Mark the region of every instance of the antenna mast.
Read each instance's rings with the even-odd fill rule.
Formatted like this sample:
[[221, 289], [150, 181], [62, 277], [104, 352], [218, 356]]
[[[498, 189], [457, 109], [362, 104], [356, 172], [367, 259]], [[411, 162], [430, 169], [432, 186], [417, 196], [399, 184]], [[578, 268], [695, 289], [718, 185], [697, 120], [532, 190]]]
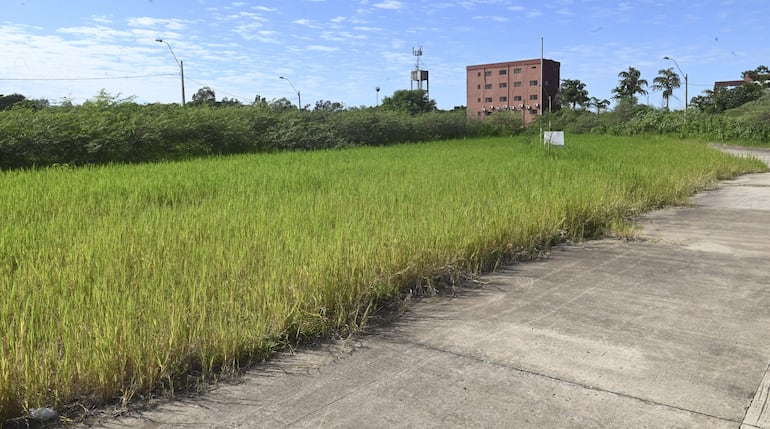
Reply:
[[414, 83], [417, 82], [417, 90], [423, 90], [423, 82], [425, 82], [425, 89], [429, 98], [429, 84], [428, 71], [421, 68], [421, 58], [423, 54], [422, 47], [417, 48], [413, 47], [412, 52], [413, 56], [417, 57], [415, 68], [411, 73], [410, 89], [414, 90]]

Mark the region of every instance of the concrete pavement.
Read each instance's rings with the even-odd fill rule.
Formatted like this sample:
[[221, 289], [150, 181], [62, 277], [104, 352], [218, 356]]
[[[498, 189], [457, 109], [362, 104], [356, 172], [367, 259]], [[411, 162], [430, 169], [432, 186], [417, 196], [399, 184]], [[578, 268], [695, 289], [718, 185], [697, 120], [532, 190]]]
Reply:
[[[344, 427], [453, 427], [574, 428], [579, 427], [644, 428], [770, 428], [770, 268], [770, 174], [743, 176], [695, 196], [693, 206], [650, 213], [640, 219], [646, 241], [623, 242], [607, 240], [555, 247], [548, 259], [511, 266], [482, 278], [483, 286], [461, 288], [456, 296], [421, 300], [395, 322], [377, 328], [375, 333], [286, 355], [245, 375], [235, 384], [221, 384], [204, 396], [163, 403], [151, 410], [98, 424], [106, 428], [202, 427], [207, 428]], [[770, 151], [756, 152], [770, 162]]]

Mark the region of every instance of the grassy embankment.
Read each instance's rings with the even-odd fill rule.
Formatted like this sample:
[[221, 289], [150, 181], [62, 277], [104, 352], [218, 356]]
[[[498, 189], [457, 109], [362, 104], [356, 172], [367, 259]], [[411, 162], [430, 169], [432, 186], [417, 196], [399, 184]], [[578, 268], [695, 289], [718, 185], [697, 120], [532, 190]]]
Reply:
[[701, 144], [657, 137], [637, 138], [578, 136], [569, 138], [568, 147], [549, 152], [524, 138], [472, 140], [335, 151], [238, 156], [172, 163], [0, 172], [0, 397], [0, 421], [38, 406], [59, 406], [79, 400], [86, 404], [132, 395], [183, 381], [186, 373], [204, 374], [238, 366], [246, 360], [263, 359], [277, 344], [361, 323], [373, 302], [393, 295], [449, 266], [473, 271], [493, 265], [506, 255], [526, 252], [563, 234], [576, 237], [597, 233], [635, 213], [667, 204], [685, 202], [689, 195], [711, 181], [763, 168], [760, 163], [728, 157]]

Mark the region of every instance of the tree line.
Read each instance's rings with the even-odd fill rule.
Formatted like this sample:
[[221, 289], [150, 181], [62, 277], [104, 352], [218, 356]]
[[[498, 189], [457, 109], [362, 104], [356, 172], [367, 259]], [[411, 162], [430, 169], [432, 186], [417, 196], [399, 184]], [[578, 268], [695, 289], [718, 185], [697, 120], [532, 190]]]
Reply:
[[312, 110], [307, 106], [296, 106], [286, 99], [267, 100], [258, 95], [250, 105], [233, 100], [216, 100], [213, 90], [202, 88], [186, 106], [175, 104], [137, 104], [133, 97], [122, 97], [102, 91], [95, 97], [80, 105], [65, 104], [58, 106], [28, 102], [15, 95], [0, 113], [0, 169], [31, 168], [58, 165], [76, 166], [90, 164], [153, 162], [203, 156], [275, 151], [324, 149], [371, 145], [382, 145], [469, 137], [509, 135], [522, 131], [521, 117], [507, 117], [481, 122], [467, 118], [464, 110], [440, 111], [423, 90], [400, 90], [385, 98], [380, 106], [347, 108], [340, 102], [318, 100]]
[[[742, 72], [744, 83], [733, 87], [716, 87], [712, 90], [708, 90], [688, 101], [689, 105], [706, 112], [717, 113], [730, 109], [760, 98], [770, 83], [770, 71], [767, 66], [761, 65], [755, 69]], [[648, 95], [648, 88], [656, 92], [661, 92], [665, 105], [665, 110], [669, 110], [669, 102], [675, 89], [680, 88], [682, 83], [681, 77], [671, 68], [660, 69], [657, 76], [653, 78], [652, 85], [645, 79], [641, 77], [641, 72], [632, 66], [627, 69], [618, 73], [620, 79], [617, 86], [612, 89], [613, 98], [620, 104], [638, 104], [637, 95]], [[584, 109], [595, 108], [597, 114], [608, 108], [610, 101], [589, 96], [586, 84], [577, 79], [563, 79], [560, 88], [561, 102], [574, 110], [579, 106]]]
[[[440, 111], [424, 90], [399, 90], [375, 107], [348, 107], [338, 101], [320, 100], [313, 105], [297, 106], [287, 99], [268, 100], [258, 95], [250, 105], [228, 98], [217, 101], [215, 92], [209, 87], [201, 88], [186, 107], [175, 104], [137, 104], [133, 98], [103, 92], [79, 106], [66, 100], [55, 107], [46, 100], [30, 100], [19, 94], [0, 96], [0, 169], [29, 168], [62, 165], [150, 162], [202, 156], [285, 150], [306, 150], [403, 143], [456, 138], [509, 135], [531, 132], [545, 127], [577, 133], [622, 134], [657, 133], [722, 140], [770, 141], [770, 119], [746, 120], [716, 114], [760, 97], [770, 79], [767, 66], [744, 72], [748, 83], [732, 88], [716, 88], [692, 99], [693, 112], [688, 115], [638, 104], [636, 96], [647, 94], [648, 83], [634, 67], [620, 73], [618, 86], [612, 91], [616, 106], [610, 111], [609, 100], [590, 97], [584, 83], [578, 80], [563, 79], [559, 96], [566, 108], [540, 116], [533, 126], [524, 127], [520, 112], [498, 111], [481, 121], [467, 117], [465, 110]], [[662, 92], [667, 101], [682, 82], [672, 69], [661, 69], [649, 89]]]

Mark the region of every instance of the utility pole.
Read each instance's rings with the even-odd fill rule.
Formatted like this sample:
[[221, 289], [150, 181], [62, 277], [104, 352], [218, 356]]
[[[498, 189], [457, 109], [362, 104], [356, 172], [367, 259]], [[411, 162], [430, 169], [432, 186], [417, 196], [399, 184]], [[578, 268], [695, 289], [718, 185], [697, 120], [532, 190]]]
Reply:
[[301, 100], [301, 96], [300, 92], [294, 85], [291, 80], [283, 76], [280, 76], [279, 79], [286, 80], [291, 86], [295, 92], [298, 98], [298, 106], [299, 110], [303, 110]]
[[158, 38], [154, 41], [161, 43], [165, 43], [170, 51], [172, 55], [180, 69], [181, 79], [182, 104], [184, 107], [186, 102], [185, 91], [184, 68], [182, 61], [178, 60], [173, 50], [168, 42], [162, 39]]
[[682, 71], [678, 64], [674, 58], [668, 56], [664, 56], [663, 59], [673, 61], [680, 73], [684, 75], [685, 81], [685, 117], [687, 113], [689, 99], [688, 98], [688, 75]]

